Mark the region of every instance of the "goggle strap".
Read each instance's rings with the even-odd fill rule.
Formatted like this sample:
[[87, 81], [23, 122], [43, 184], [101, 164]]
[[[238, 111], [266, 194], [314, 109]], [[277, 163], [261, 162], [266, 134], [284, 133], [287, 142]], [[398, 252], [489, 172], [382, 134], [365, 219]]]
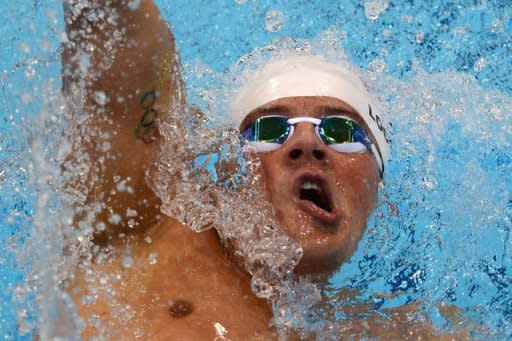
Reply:
[[376, 145], [372, 144], [371, 145], [371, 151], [373, 155], [374, 155], [377, 162], [381, 179], [382, 179], [384, 172], [384, 165], [383, 158], [379, 149], [374, 146]]

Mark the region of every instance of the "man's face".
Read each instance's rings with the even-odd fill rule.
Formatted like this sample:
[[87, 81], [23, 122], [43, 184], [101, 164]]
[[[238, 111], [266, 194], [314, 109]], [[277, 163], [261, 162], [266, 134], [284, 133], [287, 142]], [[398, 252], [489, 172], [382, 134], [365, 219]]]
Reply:
[[[297, 269], [299, 273], [307, 273], [327, 271], [335, 269], [353, 253], [364, 231], [367, 219], [375, 204], [379, 179], [378, 167], [374, 156], [368, 151], [361, 153], [338, 153], [326, 145], [316, 136], [314, 124], [301, 122], [296, 125], [293, 135], [278, 149], [271, 152], [258, 154], [262, 165], [263, 178], [266, 185], [268, 198], [273, 205], [277, 218], [285, 232], [303, 247], [304, 255]], [[242, 131], [257, 117], [271, 114], [292, 117], [306, 116], [318, 118], [328, 115], [343, 115], [353, 119], [369, 132], [363, 121], [352, 107], [341, 100], [329, 97], [289, 97], [276, 100], [266, 104], [251, 112], [241, 124]]]

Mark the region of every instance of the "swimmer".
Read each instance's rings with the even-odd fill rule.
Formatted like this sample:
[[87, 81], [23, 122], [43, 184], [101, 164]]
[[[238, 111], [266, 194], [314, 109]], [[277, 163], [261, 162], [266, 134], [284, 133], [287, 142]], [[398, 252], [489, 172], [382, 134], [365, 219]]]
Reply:
[[[67, 289], [73, 298], [85, 326], [82, 333], [84, 339], [130, 340], [134, 339], [157, 340], [270, 340], [277, 339], [277, 334], [269, 325], [272, 315], [270, 303], [255, 296], [251, 289], [249, 275], [232, 262], [214, 229], [199, 233], [160, 213], [160, 201], [147, 184], [146, 175], [154, 164], [162, 140], [158, 126], [165, 120], [172, 121], [172, 113], [185, 108], [186, 101], [173, 35], [152, 1], [91, 1], [65, 0], [64, 5], [67, 38], [63, 44], [63, 89], [73, 111], [73, 154], [62, 167], [72, 175], [68, 190], [84, 195], [75, 208], [77, 222], [89, 222], [94, 228], [95, 257], [84, 257]], [[241, 133], [260, 161], [268, 199], [273, 205], [280, 228], [302, 246], [305, 253], [296, 269], [297, 275], [331, 272], [351, 256], [363, 234], [367, 220], [377, 201], [377, 191], [389, 154], [389, 138], [362, 82], [347, 68], [329, 64], [316, 57], [299, 57], [268, 65], [241, 89], [232, 106]], [[400, 328], [390, 320], [386, 326], [376, 321], [374, 326], [364, 327], [369, 321], [355, 322], [370, 335], [392, 337], [407, 335], [433, 337], [434, 331], [427, 327], [411, 331], [411, 323], [405, 318]], [[90, 169], [75, 171], [76, 166], [86, 164]], [[95, 217], [87, 220], [92, 211]]]
[[300, 273], [316, 273], [334, 270], [353, 253], [364, 231], [367, 219], [376, 204], [378, 185], [384, 171], [385, 163], [389, 158], [389, 138], [378, 114], [373, 112], [370, 98], [363, 84], [354, 72], [338, 65], [329, 64], [319, 57], [309, 56], [294, 56], [266, 65], [242, 88], [234, 102], [232, 110], [240, 119], [240, 132], [248, 139], [250, 148], [257, 152], [260, 159], [269, 199], [275, 209], [277, 218], [285, 232], [302, 246], [304, 254], [296, 270]]

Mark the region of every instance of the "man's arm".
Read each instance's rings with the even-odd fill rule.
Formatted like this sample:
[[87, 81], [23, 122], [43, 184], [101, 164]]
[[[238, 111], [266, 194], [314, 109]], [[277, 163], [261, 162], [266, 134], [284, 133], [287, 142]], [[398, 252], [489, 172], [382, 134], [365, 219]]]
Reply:
[[[73, 154], [65, 166], [70, 172], [86, 163], [91, 167], [87, 174], [72, 182], [72, 186], [79, 186], [87, 191], [84, 210], [96, 209], [99, 213], [93, 225], [105, 227], [106, 231], [126, 232], [127, 228], [143, 230], [154, 224], [159, 212], [159, 200], [147, 185], [145, 179], [145, 172], [154, 162], [160, 140], [158, 124], [171, 110], [180, 108], [184, 102], [178, 61], [172, 35], [168, 26], [162, 19], [156, 6], [149, 0], [94, 0], [88, 1], [64, 0], [66, 37], [63, 47], [63, 90], [73, 104]], [[86, 212], [77, 212], [82, 218]]]

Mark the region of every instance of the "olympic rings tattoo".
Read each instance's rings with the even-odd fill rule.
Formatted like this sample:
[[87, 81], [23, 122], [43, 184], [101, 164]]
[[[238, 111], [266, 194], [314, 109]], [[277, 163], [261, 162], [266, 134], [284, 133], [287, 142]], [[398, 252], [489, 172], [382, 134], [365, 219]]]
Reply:
[[155, 89], [153, 89], [143, 95], [140, 101], [140, 104], [143, 110], [142, 116], [138, 125], [135, 132], [137, 139], [141, 140], [147, 144], [154, 142], [160, 136], [158, 128], [155, 123], [157, 118], [159, 114], [154, 108], [156, 101], [157, 95]]

